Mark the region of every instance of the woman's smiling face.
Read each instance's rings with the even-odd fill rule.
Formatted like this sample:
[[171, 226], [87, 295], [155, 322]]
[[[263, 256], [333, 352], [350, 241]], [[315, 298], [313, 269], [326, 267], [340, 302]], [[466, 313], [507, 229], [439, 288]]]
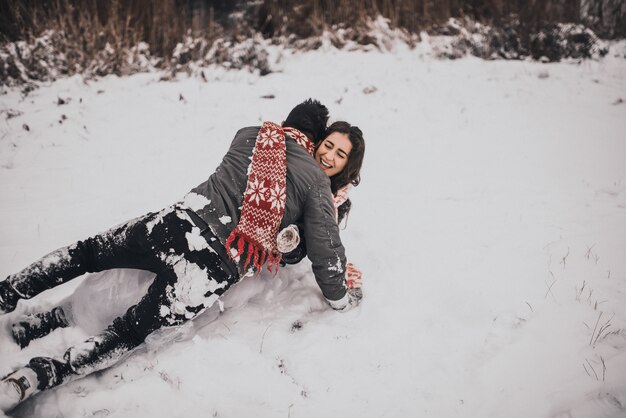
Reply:
[[347, 134], [345, 134], [338, 132], [333, 132], [326, 138], [322, 142], [315, 152], [315, 158], [320, 166], [329, 177], [331, 177], [341, 172], [345, 167], [348, 161], [350, 153], [352, 149], [352, 144]]

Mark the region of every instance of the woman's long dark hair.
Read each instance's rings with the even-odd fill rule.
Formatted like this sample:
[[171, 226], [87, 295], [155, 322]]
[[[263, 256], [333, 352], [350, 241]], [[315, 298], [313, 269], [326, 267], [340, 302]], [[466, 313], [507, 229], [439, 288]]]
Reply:
[[[352, 145], [352, 149], [349, 155], [348, 162], [342, 171], [334, 176], [330, 177], [332, 194], [336, 194], [338, 190], [350, 183], [356, 187], [360, 182], [360, 171], [364, 157], [365, 145], [362, 132], [357, 126], [353, 126], [344, 121], [336, 121], [328, 127], [324, 138], [328, 137], [331, 133], [338, 132], [347, 135]], [[323, 141], [320, 141], [317, 145], [316, 150], [320, 146]]]

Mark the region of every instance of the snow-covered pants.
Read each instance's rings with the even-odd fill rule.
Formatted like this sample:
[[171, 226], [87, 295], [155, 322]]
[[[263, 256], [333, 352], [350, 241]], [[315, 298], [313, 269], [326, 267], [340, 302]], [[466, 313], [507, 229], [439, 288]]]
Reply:
[[87, 272], [96, 272], [116, 268], [129, 268], [146, 270], [156, 273], [156, 277], [143, 298], [123, 315], [119, 317], [101, 334], [67, 351], [62, 360], [43, 357], [33, 358], [28, 365], [37, 372], [40, 390], [59, 385], [73, 375], [80, 375], [107, 367], [112, 364], [128, 351], [142, 343], [149, 334], [160, 327], [182, 324], [213, 304], [239, 278], [234, 265], [227, 257], [224, 248], [209, 231], [203, 231], [194, 223], [186, 209], [178, 204], [156, 213], [150, 213], [107, 231], [53, 252], [18, 273], [6, 278], [22, 298], [29, 298]]

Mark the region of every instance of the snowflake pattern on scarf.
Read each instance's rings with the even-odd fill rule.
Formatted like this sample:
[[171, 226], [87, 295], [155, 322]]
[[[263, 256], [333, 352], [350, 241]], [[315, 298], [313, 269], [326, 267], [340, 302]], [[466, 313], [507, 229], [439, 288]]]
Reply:
[[[246, 251], [247, 257], [244, 263], [244, 270], [251, 261], [258, 270], [268, 261], [268, 268], [277, 267], [280, 260], [280, 253], [277, 248], [276, 237], [284, 214], [286, 199], [286, 171], [287, 167], [286, 154], [285, 134], [289, 135], [313, 156], [314, 145], [306, 136], [296, 129], [281, 126], [271, 122], [264, 122], [258, 134], [252, 156], [252, 161], [248, 170], [248, 177], [239, 224], [233, 229], [226, 242], [226, 248], [234, 260]], [[229, 250], [237, 241], [237, 252], [233, 255]]]

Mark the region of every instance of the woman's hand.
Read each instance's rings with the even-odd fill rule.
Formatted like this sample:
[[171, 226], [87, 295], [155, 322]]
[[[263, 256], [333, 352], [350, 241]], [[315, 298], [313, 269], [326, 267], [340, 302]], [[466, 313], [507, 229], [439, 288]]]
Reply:
[[347, 275], [346, 279], [347, 281], [347, 285], [349, 289], [362, 288], [362, 274], [360, 270], [355, 266], [351, 263], [347, 263]]

